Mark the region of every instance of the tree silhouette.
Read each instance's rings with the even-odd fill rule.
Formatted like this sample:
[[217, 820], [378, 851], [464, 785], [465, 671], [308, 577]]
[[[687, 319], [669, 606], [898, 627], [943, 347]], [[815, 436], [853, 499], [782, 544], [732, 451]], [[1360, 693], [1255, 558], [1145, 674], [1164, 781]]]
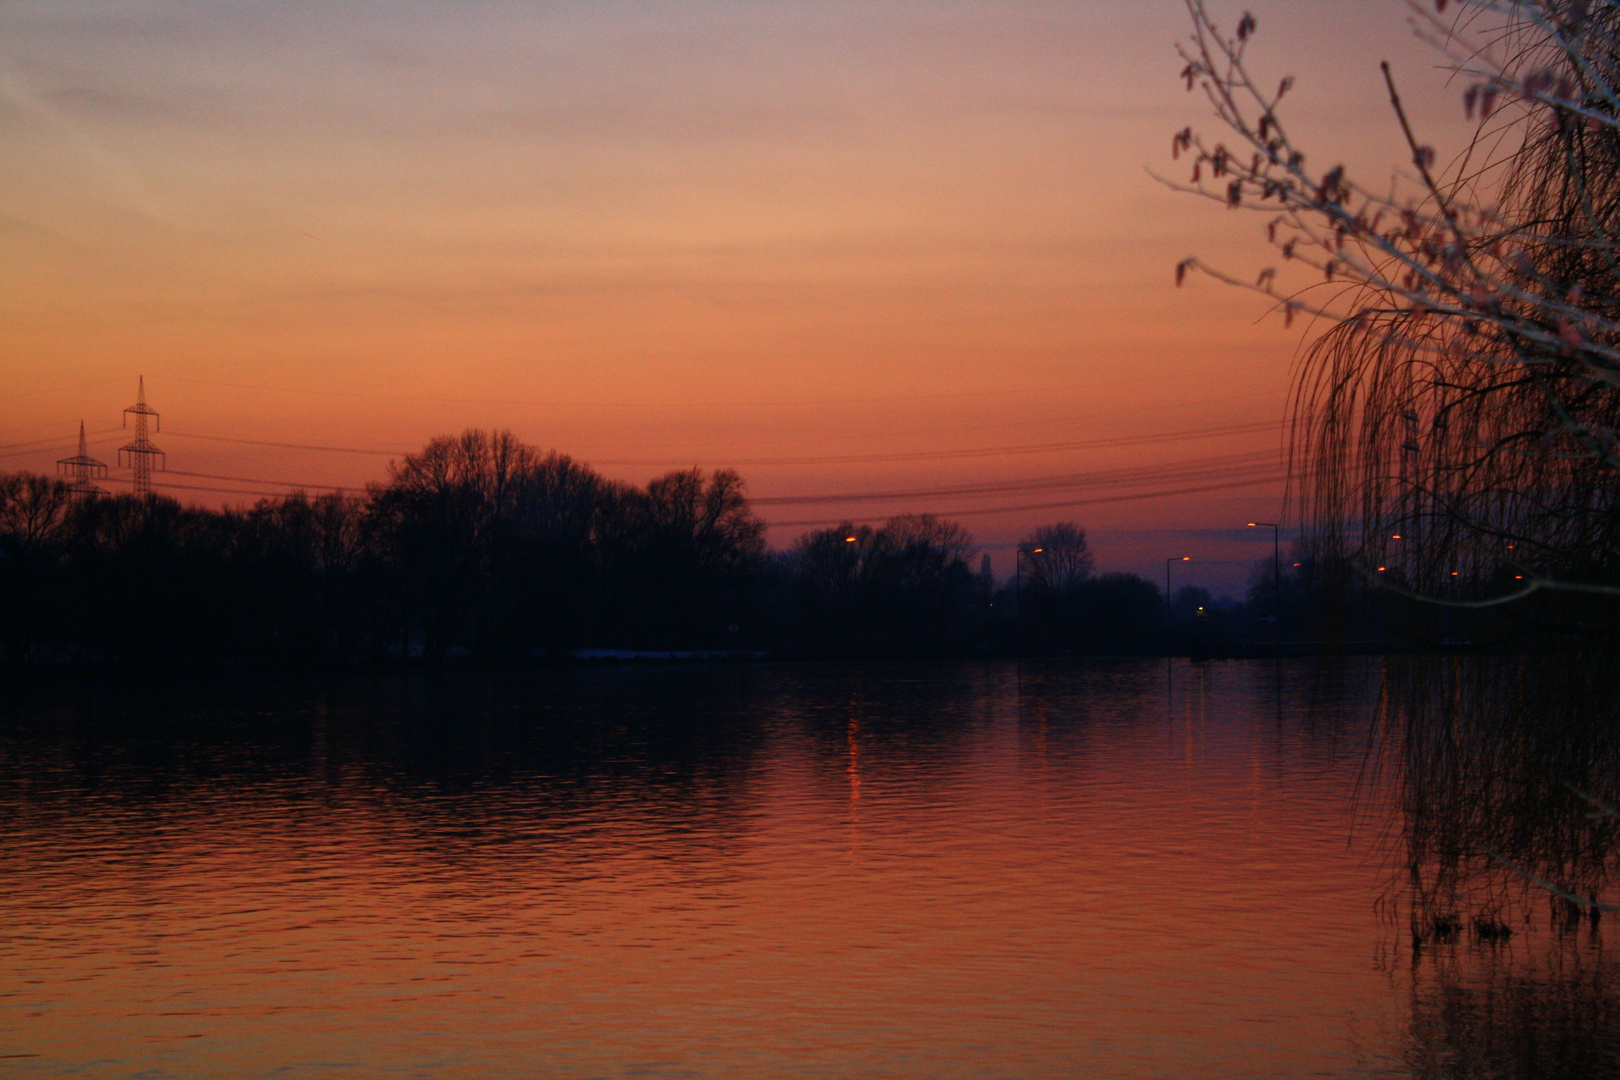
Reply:
[[959, 524], [930, 515], [899, 515], [879, 527], [844, 525], [803, 535], [792, 549], [793, 569], [801, 605], [800, 619], [815, 651], [834, 653], [910, 654], [962, 647], [976, 621], [983, 618], [983, 593], [969, 563], [975, 551], [971, 536]]
[[1025, 588], [1058, 592], [1073, 589], [1091, 576], [1094, 568], [1094, 558], [1087, 541], [1086, 532], [1073, 522], [1059, 522], [1038, 527], [1018, 542], [1023, 555], [1018, 559], [1018, 570]]
[[1244, 60], [1257, 23], [1245, 14], [1231, 35], [1221, 34], [1200, 0], [1187, 0], [1195, 32], [1184, 52], [1186, 85], [1202, 90], [1235, 143], [1207, 142], [1188, 128], [1174, 136], [1173, 150], [1191, 155], [1191, 189], [1227, 205], [1269, 211], [1266, 235], [1284, 261], [1244, 280], [1185, 259], [1176, 279], [1193, 267], [1266, 295], [1289, 320], [1299, 312], [1327, 319], [1330, 326], [1307, 350], [1294, 397], [1294, 470], [1302, 482], [1305, 516], [1317, 541], [1369, 574], [1400, 575], [1409, 589], [1442, 603], [1486, 603], [1545, 589], [1614, 593], [1610, 580], [1620, 560], [1620, 487], [1615, 448], [1620, 422], [1620, 300], [1614, 249], [1620, 208], [1620, 8], [1577, 0], [1461, 0], [1451, 21], [1414, 7], [1420, 25], [1462, 80], [1462, 110], [1480, 119], [1478, 142], [1446, 172], [1410, 126], [1392, 73], [1384, 66], [1392, 110], [1406, 136], [1412, 178], [1403, 190], [1359, 184], [1342, 166], [1316, 167], [1293, 140], [1280, 109], [1293, 79], [1272, 90], [1256, 82]]

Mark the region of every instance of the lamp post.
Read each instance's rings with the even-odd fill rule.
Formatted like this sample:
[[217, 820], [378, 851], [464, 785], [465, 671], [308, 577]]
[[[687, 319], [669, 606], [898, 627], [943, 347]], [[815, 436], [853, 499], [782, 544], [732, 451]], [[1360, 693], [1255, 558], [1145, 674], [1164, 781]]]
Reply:
[[1166, 558], [1165, 579], [1166, 583], [1165, 590], [1165, 599], [1168, 627], [1172, 612], [1170, 586], [1170, 568], [1173, 563], [1191, 561], [1190, 555], [1180, 557], [1170, 557]]
[[1044, 552], [1044, 547], [1028, 547], [1021, 545], [1015, 549], [1015, 570], [1014, 575], [1015, 597], [1015, 609], [1020, 633], [1024, 624], [1024, 614], [1021, 601], [1021, 585], [1023, 560], [1025, 556], [1031, 556]]
[[1280, 617], [1280, 551], [1279, 536], [1280, 528], [1277, 523], [1251, 521], [1246, 523], [1246, 527], [1268, 527], [1273, 530], [1274, 544], [1274, 586], [1272, 620], [1274, 644], [1279, 640], [1278, 634]]

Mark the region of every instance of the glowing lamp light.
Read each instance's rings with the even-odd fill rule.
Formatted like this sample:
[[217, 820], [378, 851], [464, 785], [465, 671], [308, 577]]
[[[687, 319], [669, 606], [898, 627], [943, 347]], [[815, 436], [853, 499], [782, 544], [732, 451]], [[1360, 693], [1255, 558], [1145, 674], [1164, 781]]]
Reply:
[[845, 542], [851, 543], [855, 543], [858, 539], [854, 536], [849, 536], [845, 538]]
[[1399, 540], [1404, 538], [1401, 534], [1392, 534], [1391, 539]]
[[1378, 573], [1379, 572], [1383, 572], [1387, 569], [1385, 568], [1387, 567], [1381, 566], [1377, 568]]
[[1045, 548], [1037, 547], [1030, 550], [1032, 554], [1038, 553], [1042, 553]]

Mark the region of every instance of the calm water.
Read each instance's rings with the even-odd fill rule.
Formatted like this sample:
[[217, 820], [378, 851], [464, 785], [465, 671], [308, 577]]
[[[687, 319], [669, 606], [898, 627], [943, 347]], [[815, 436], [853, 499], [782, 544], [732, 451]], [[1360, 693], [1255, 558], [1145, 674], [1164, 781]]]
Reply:
[[0, 710], [0, 1076], [1065, 1077], [1311, 1077], [1596, 1076], [1620, 1074], [1615, 972], [1597, 931], [1558, 936], [1529, 925], [1505, 944], [1461, 940], [1415, 957], [1387, 898], [1399, 828], [1389, 770], [1367, 771], [1375, 671], [1326, 685], [1308, 666], [1124, 664], [644, 669], [169, 686], [155, 683], [9, 691]]

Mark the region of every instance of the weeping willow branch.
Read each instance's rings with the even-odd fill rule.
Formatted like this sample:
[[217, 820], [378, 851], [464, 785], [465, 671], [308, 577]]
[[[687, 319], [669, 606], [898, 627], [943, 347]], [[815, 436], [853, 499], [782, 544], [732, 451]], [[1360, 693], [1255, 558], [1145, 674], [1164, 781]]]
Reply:
[[[1184, 82], [1208, 100], [1228, 139], [1212, 142], [1188, 127], [1172, 138], [1172, 156], [1188, 163], [1188, 180], [1170, 185], [1237, 209], [1267, 212], [1266, 239], [1283, 262], [1246, 276], [1188, 257], [1175, 267], [1178, 285], [1192, 271], [1265, 296], [1289, 322], [1298, 314], [1328, 323], [1304, 351], [1291, 400], [1292, 475], [1303, 516], [1319, 547], [1363, 566], [1399, 566], [1399, 592], [1456, 607], [1496, 606], [1541, 591], [1620, 596], [1620, 513], [1620, 64], [1620, 5], [1571, 0], [1463, 0], [1450, 19], [1414, 5], [1417, 26], [1463, 79], [1462, 110], [1478, 122], [1474, 143], [1449, 171], [1437, 171], [1434, 150], [1418, 141], [1388, 65], [1382, 65], [1390, 102], [1416, 173], [1381, 193], [1351, 177], [1343, 166], [1312, 168], [1279, 113], [1293, 79], [1268, 92], [1257, 84], [1244, 58], [1259, 26], [1249, 14], [1223, 35], [1200, 0], [1186, 0], [1194, 32], [1181, 49]], [[1534, 575], [1517, 563], [1520, 549], [1537, 552]]]
[[1502, 865], [1540, 888], [1581, 908], [1607, 912], [1620, 911], [1620, 905], [1603, 903], [1574, 894], [1547, 881], [1530, 871], [1505, 858], [1489, 848], [1480, 848], [1486, 855]]

